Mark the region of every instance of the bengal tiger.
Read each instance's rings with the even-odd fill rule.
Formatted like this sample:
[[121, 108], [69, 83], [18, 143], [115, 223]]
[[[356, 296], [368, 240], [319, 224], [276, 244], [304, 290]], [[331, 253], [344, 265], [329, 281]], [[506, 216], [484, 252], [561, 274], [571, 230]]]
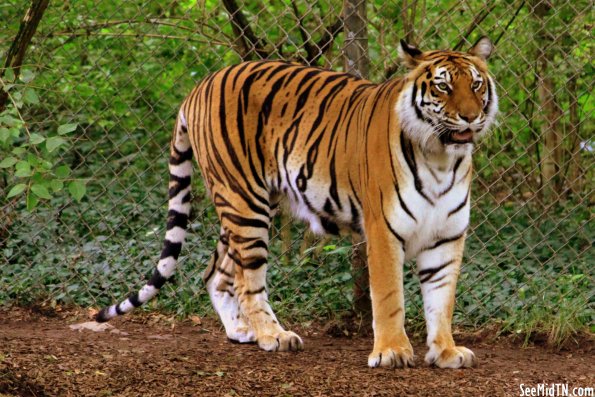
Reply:
[[192, 158], [194, 153], [221, 224], [219, 240], [203, 277], [212, 302], [231, 341], [256, 343], [265, 351], [295, 351], [303, 349], [302, 338], [281, 326], [269, 303], [266, 281], [269, 226], [279, 203], [285, 199], [297, 217], [307, 221], [314, 232], [336, 234], [344, 230], [360, 233], [366, 238], [375, 343], [367, 361], [370, 367], [413, 367], [413, 350], [404, 328], [403, 261], [415, 258], [422, 291], [429, 349], [424, 360], [432, 366], [455, 368], [472, 366], [477, 362], [473, 351], [454, 343], [451, 328], [455, 291], [469, 222], [473, 148], [493, 123], [497, 110], [496, 86], [485, 65], [494, 45], [484, 36], [467, 52], [437, 50], [424, 52], [402, 40], [398, 51], [408, 70], [407, 74], [378, 85], [348, 74], [279, 61], [255, 61], [227, 67], [203, 79], [186, 98], [179, 110], [170, 147], [168, 221], [162, 253], [152, 277], [144, 287], [120, 303], [100, 310], [95, 320], [102, 322], [132, 310], [151, 299], [173, 274], [186, 232], [190, 210]]

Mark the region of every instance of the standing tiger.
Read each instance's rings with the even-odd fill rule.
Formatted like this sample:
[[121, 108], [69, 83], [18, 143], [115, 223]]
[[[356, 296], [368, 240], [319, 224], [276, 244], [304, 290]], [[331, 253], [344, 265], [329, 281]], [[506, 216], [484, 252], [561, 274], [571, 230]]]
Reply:
[[451, 328], [456, 285], [469, 221], [473, 147], [493, 123], [497, 110], [496, 89], [485, 62], [493, 49], [489, 38], [481, 38], [467, 53], [452, 51], [422, 51], [401, 40], [400, 55], [410, 72], [379, 85], [347, 74], [278, 61], [247, 62], [218, 71], [205, 78], [186, 98], [179, 111], [171, 143], [168, 222], [161, 257], [149, 283], [121, 303], [102, 309], [95, 319], [102, 322], [132, 310], [151, 299], [173, 274], [185, 235], [190, 209], [192, 158], [195, 154], [221, 224], [219, 241], [203, 276], [213, 305], [223, 323], [228, 337], [238, 342], [255, 342], [266, 351], [301, 351], [303, 342], [296, 333], [282, 329], [268, 301], [266, 278], [270, 222], [281, 199], [286, 199], [296, 216], [307, 221], [314, 232], [334, 234], [351, 230], [363, 234], [366, 239], [373, 318], [374, 345], [367, 364], [372, 367], [405, 367], [413, 365], [413, 351], [404, 327], [403, 262], [415, 257], [423, 295], [428, 347], [425, 362], [441, 367], [457, 368], [473, 366], [477, 360], [471, 350], [454, 344]]

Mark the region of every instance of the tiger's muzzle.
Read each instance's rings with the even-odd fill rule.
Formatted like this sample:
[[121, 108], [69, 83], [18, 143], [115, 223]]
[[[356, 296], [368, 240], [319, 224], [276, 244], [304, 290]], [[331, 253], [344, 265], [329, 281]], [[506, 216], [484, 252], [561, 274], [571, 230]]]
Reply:
[[475, 133], [472, 129], [468, 129], [462, 130], [449, 130], [441, 134], [439, 138], [444, 145], [453, 144], [462, 144], [473, 143]]

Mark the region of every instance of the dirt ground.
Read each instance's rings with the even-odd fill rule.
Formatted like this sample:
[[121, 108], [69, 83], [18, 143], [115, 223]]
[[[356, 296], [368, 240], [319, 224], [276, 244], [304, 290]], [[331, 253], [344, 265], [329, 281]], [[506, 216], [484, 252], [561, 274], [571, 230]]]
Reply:
[[171, 322], [159, 315], [131, 315], [114, 322], [115, 329], [99, 332], [71, 330], [68, 325], [88, 321], [84, 312], [37, 312], [19, 309], [0, 311], [0, 396], [307, 396], [521, 396], [519, 385], [534, 386], [540, 383], [564, 383], [570, 386], [595, 387], [595, 360], [592, 341], [585, 339], [577, 345], [558, 352], [539, 346], [524, 348], [509, 338], [496, 338], [483, 335], [458, 335], [457, 339], [473, 349], [481, 363], [478, 368], [458, 370], [443, 370], [426, 366], [422, 361], [426, 350], [422, 340], [416, 341], [416, 368], [392, 370], [367, 368], [366, 361], [372, 346], [372, 336], [335, 337], [317, 327], [309, 327], [301, 330], [306, 349], [298, 353], [269, 353], [259, 350], [256, 345], [240, 345], [229, 343], [217, 321], [197, 318], [183, 322]]

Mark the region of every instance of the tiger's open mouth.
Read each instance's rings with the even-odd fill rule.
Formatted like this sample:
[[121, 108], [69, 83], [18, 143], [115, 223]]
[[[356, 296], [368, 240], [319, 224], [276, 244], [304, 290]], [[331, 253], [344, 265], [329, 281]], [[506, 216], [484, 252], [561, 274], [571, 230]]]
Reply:
[[441, 140], [444, 144], [464, 144], [473, 142], [474, 133], [471, 129], [467, 129], [462, 131], [455, 130], [451, 130], [445, 133], [440, 136]]

